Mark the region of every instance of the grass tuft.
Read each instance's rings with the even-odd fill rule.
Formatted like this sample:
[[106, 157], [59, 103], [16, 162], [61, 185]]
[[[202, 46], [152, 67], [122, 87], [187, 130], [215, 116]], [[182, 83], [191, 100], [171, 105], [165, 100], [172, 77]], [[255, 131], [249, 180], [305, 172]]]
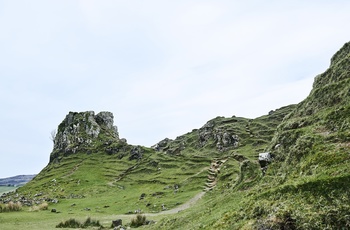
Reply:
[[10, 201], [9, 203], [4, 205], [0, 205], [0, 212], [12, 212], [21, 211], [22, 209], [22, 204], [19, 202], [15, 202], [17, 203]]
[[130, 226], [133, 227], [138, 227], [144, 225], [146, 225], [147, 222], [146, 217], [145, 215], [138, 214], [136, 217], [131, 220], [131, 222]]
[[89, 217], [83, 222], [85, 223], [82, 223], [73, 218], [68, 219], [70, 220], [64, 221], [63, 221], [57, 225], [56, 224], [56, 228], [82, 228], [95, 227], [99, 227], [99, 229], [103, 229], [103, 227], [98, 220], [93, 220]]
[[42, 203], [38, 205], [33, 206], [29, 208], [29, 211], [35, 212], [36, 211], [44, 210], [48, 210], [48, 204], [49, 203], [46, 202]]

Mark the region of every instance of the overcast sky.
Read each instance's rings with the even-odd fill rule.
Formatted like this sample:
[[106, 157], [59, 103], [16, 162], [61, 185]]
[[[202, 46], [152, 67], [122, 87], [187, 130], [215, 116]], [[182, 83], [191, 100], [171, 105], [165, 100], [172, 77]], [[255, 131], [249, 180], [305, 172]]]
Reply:
[[332, 0], [289, 1], [181, 0], [172, 1], [160, 0], [137, 1], [133, 0], [36, 0], [26, 1], [0, 0], [0, 149], [0, 177], [37, 173], [47, 165], [52, 147], [50, 136], [69, 111], [108, 111], [112, 112], [121, 137], [126, 138], [130, 144], [150, 146], [167, 137], [173, 139], [203, 125], [209, 120], [217, 116], [229, 117], [233, 115], [253, 118], [266, 114], [271, 110], [303, 100], [310, 92], [314, 77], [328, 68], [331, 56], [350, 39], [348, 24], [350, 20], [350, 1]]

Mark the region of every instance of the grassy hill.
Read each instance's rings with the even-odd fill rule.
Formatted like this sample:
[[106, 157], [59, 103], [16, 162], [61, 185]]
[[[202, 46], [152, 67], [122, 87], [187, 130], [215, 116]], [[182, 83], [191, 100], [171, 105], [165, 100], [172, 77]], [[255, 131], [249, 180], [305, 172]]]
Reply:
[[[1, 198], [1, 202], [20, 201], [25, 205], [20, 213], [0, 213], [1, 228], [11, 230], [15, 219], [18, 227], [28, 226], [32, 229], [53, 229], [60, 221], [70, 218], [84, 219], [88, 216], [99, 219], [104, 226], [109, 228], [112, 220], [121, 217], [124, 222], [129, 222], [135, 212], [148, 213], [146, 218], [156, 220], [155, 224], [142, 227], [148, 229], [344, 229], [350, 228], [349, 197], [348, 187], [350, 176], [348, 167], [350, 139], [350, 99], [350, 47], [349, 42], [333, 56], [330, 67], [326, 72], [316, 77], [312, 91], [306, 99], [297, 105], [291, 105], [270, 112], [266, 115], [255, 119], [236, 117], [217, 117], [209, 121], [200, 128], [178, 137], [174, 140], [164, 139], [151, 148], [130, 145], [124, 140], [119, 138], [118, 130], [113, 125], [113, 115], [105, 111], [96, 115], [92, 112], [75, 113], [70, 112], [58, 127], [49, 164], [30, 182], [16, 191]], [[275, 156], [264, 175], [258, 162], [258, 154], [267, 151]], [[48, 210], [34, 212], [32, 207], [48, 202]]]
[[[274, 161], [270, 164], [265, 176], [249, 176], [241, 163], [241, 173], [250, 182], [250, 186], [241, 187], [235, 186], [226, 189], [222, 188], [211, 194], [195, 208], [187, 211], [178, 216], [165, 219], [158, 225], [166, 229], [176, 229], [180, 228], [193, 229], [207, 228], [222, 229], [350, 229], [350, 196], [348, 188], [350, 176], [349, 164], [350, 122], [349, 118], [350, 98], [350, 44], [348, 43], [333, 56], [330, 67], [326, 72], [316, 77], [311, 93], [307, 98], [296, 106], [292, 112], [283, 119], [267, 149], [275, 155]], [[195, 222], [189, 221], [195, 218]]]

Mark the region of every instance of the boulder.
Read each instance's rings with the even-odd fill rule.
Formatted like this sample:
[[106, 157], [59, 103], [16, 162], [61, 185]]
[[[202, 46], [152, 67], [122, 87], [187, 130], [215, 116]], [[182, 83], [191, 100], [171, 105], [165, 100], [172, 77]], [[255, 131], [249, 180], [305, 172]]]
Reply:
[[122, 219], [119, 219], [112, 221], [112, 226], [115, 227], [122, 226]]

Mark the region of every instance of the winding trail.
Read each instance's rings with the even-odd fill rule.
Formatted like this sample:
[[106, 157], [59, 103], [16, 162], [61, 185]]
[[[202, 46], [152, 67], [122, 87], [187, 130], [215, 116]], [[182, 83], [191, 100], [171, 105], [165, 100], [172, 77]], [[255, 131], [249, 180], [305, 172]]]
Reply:
[[[142, 215], [144, 215], [147, 217], [155, 217], [163, 215], [175, 214], [189, 208], [202, 198], [205, 193], [204, 191], [199, 193], [189, 200], [183, 204], [175, 208], [157, 213], [142, 213]], [[107, 220], [110, 221], [110, 219], [122, 219], [124, 223], [125, 220], [130, 220], [136, 217], [138, 215], [136, 214], [121, 214], [119, 215], [113, 215], [113, 217], [109, 216], [104, 218], [107, 222]]]
[[[158, 215], [173, 214], [177, 213], [189, 208], [190, 207], [194, 204], [200, 199], [202, 198], [205, 193], [204, 191], [199, 193], [189, 200], [183, 204], [175, 208], [157, 213]], [[151, 213], [150, 217], [152, 215]]]
[[[215, 181], [212, 186], [208, 186], [208, 182], [206, 183], [204, 191], [200, 192], [183, 204], [176, 207], [172, 209], [163, 211], [156, 213], [141, 213], [147, 217], [154, 217], [164, 215], [176, 214], [177, 213], [187, 209], [194, 205], [199, 200], [204, 196], [206, 192], [211, 190], [216, 185], [217, 179], [215, 175]], [[212, 175], [211, 176], [212, 171], [214, 171], [216, 175], [220, 170], [220, 166], [226, 162], [227, 158], [223, 159], [216, 159], [211, 163], [210, 167], [206, 167], [201, 170], [188, 178], [184, 179], [184, 181], [185, 181], [190, 178], [198, 175], [203, 172], [203, 171], [208, 170], [208, 176], [211, 177]], [[116, 219], [130, 219], [134, 218], [138, 215], [136, 214], [122, 214], [118, 215], [114, 215], [113, 218]], [[113, 186], [113, 182], [110, 182], [109, 185]]]

